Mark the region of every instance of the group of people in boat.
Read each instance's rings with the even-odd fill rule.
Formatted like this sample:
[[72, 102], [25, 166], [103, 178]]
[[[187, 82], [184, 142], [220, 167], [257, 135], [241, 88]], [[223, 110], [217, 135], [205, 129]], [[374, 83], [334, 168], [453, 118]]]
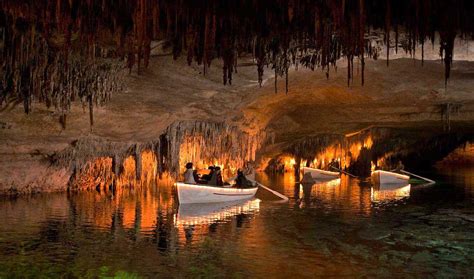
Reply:
[[198, 184], [216, 186], [230, 186], [233, 181], [233, 186], [245, 188], [245, 187], [253, 187], [253, 182], [246, 177], [243, 170], [239, 169], [237, 171], [237, 176], [232, 178], [225, 182], [222, 177], [222, 169], [218, 166], [209, 166], [207, 174], [200, 175], [197, 170], [193, 170], [193, 163], [189, 162], [186, 165], [186, 169], [184, 173], [184, 183], [189, 184]]

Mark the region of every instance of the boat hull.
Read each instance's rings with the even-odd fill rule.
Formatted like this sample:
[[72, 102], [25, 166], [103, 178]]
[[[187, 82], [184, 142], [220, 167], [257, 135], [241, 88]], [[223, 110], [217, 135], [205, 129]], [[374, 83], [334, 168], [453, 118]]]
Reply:
[[206, 185], [198, 185], [181, 183], [177, 183], [177, 188], [179, 203], [182, 204], [205, 203], [213, 203], [226, 202], [250, 199], [250, 198], [254, 197], [259, 187], [245, 188], [229, 188]]
[[323, 170], [306, 167], [303, 167], [303, 176], [304, 178], [306, 174], [306, 177], [310, 176], [312, 179], [317, 180], [331, 180], [340, 177], [340, 173], [338, 172], [327, 171]]
[[399, 185], [400, 184], [404, 184], [404, 185], [408, 184], [409, 178], [409, 176], [387, 171], [378, 170], [373, 172], [372, 173], [371, 177], [374, 184], [384, 185], [385, 184], [395, 184]]

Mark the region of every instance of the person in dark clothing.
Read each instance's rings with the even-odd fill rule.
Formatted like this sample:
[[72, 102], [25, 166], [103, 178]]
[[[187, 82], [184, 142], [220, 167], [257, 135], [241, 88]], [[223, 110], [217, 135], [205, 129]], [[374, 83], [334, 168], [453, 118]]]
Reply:
[[215, 167], [215, 174], [216, 180], [215, 185], [218, 186], [223, 186], [224, 184], [222, 177], [222, 175], [220, 167]]
[[197, 184], [202, 184], [202, 180], [198, 174], [198, 170], [196, 168], [193, 172], [193, 176]]
[[208, 168], [210, 172], [208, 173], [210, 174], [206, 174], [202, 176], [202, 180], [206, 182], [207, 183], [209, 183], [211, 179], [213, 174], [214, 174], [215, 168], [214, 166], [209, 166]]
[[249, 187], [249, 185], [251, 185], [250, 181], [247, 179], [242, 170], [239, 169], [237, 172], [236, 184], [235, 185], [242, 188]]
[[339, 170], [340, 168], [340, 164], [338, 159], [334, 159], [334, 157], [328, 165], [328, 170], [331, 171]]

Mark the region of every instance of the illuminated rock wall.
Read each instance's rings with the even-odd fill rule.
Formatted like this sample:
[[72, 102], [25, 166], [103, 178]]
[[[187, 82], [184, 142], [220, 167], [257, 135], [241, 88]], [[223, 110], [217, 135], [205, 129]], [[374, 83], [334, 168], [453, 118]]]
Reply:
[[[267, 159], [263, 168], [271, 172], [291, 171], [305, 166], [329, 170], [330, 162], [336, 162], [341, 168], [359, 176], [369, 176], [371, 171], [376, 168], [389, 169], [394, 169], [400, 160], [408, 168], [427, 168], [442, 159], [459, 146], [464, 144], [473, 138], [472, 133], [462, 133], [425, 130], [415, 129], [370, 128], [346, 135], [322, 135], [300, 139], [283, 149], [282, 153], [269, 160]], [[468, 154], [469, 150], [469, 143], [465, 149], [461, 148], [457, 152], [463, 150]]]
[[187, 162], [191, 162], [195, 163], [196, 167], [206, 167], [210, 165], [218, 165], [226, 169], [236, 170], [236, 168], [243, 167], [246, 162], [255, 161], [257, 151], [261, 146], [265, 136], [262, 132], [253, 135], [243, 132], [236, 127], [223, 123], [219, 123], [196, 121], [187, 121], [185, 122], [178, 122], [168, 127], [166, 134], [168, 145], [168, 154], [167, 159], [169, 172], [176, 174], [184, 171], [184, 166]]
[[123, 143], [116, 143], [99, 139], [87, 139], [78, 141], [62, 152], [53, 156], [51, 161], [54, 165], [66, 167], [70, 169], [72, 173], [68, 188], [74, 190], [81, 190], [94, 189], [100, 191], [107, 191], [127, 187], [135, 187], [154, 184], [163, 175], [179, 179], [180, 174], [184, 172], [184, 165], [188, 162], [193, 162], [197, 168], [205, 168], [210, 165], [219, 165], [225, 170], [229, 170], [225, 174], [235, 173], [236, 169], [242, 167], [248, 162], [253, 162], [264, 138], [264, 133], [253, 135], [240, 131], [237, 127], [215, 122], [184, 121], [172, 124], [160, 138], [150, 143], [128, 145]]

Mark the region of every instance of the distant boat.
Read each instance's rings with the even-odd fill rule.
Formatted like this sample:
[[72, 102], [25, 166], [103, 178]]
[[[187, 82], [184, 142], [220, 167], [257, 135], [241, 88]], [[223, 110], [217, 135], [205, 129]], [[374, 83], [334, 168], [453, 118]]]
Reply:
[[178, 197], [180, 204], [205, 203], [211, 203], [226, 202], [249, 199], [255, 196], [259, 186], [248, 188], [226, 187], [206, 185], [196, 184], [187, 184], [179, 182], [176, 183], [177, 187]]
[[338, 178], [341, 174], [338, 172], [327, 171], [319, 169], [311, 168], [307, 167], [303, 167], [303, 179], [306, 179], [311, 178], [314, 180], [330, 180]]
[[371, 176], [373, 184], [381, 184], [379, 185], [388, 184], [402, 184], [407, 185], [410, 178], [408, 175], [405, 175], [393, 172], [380, 170], [377, 170], [372, 172]]

